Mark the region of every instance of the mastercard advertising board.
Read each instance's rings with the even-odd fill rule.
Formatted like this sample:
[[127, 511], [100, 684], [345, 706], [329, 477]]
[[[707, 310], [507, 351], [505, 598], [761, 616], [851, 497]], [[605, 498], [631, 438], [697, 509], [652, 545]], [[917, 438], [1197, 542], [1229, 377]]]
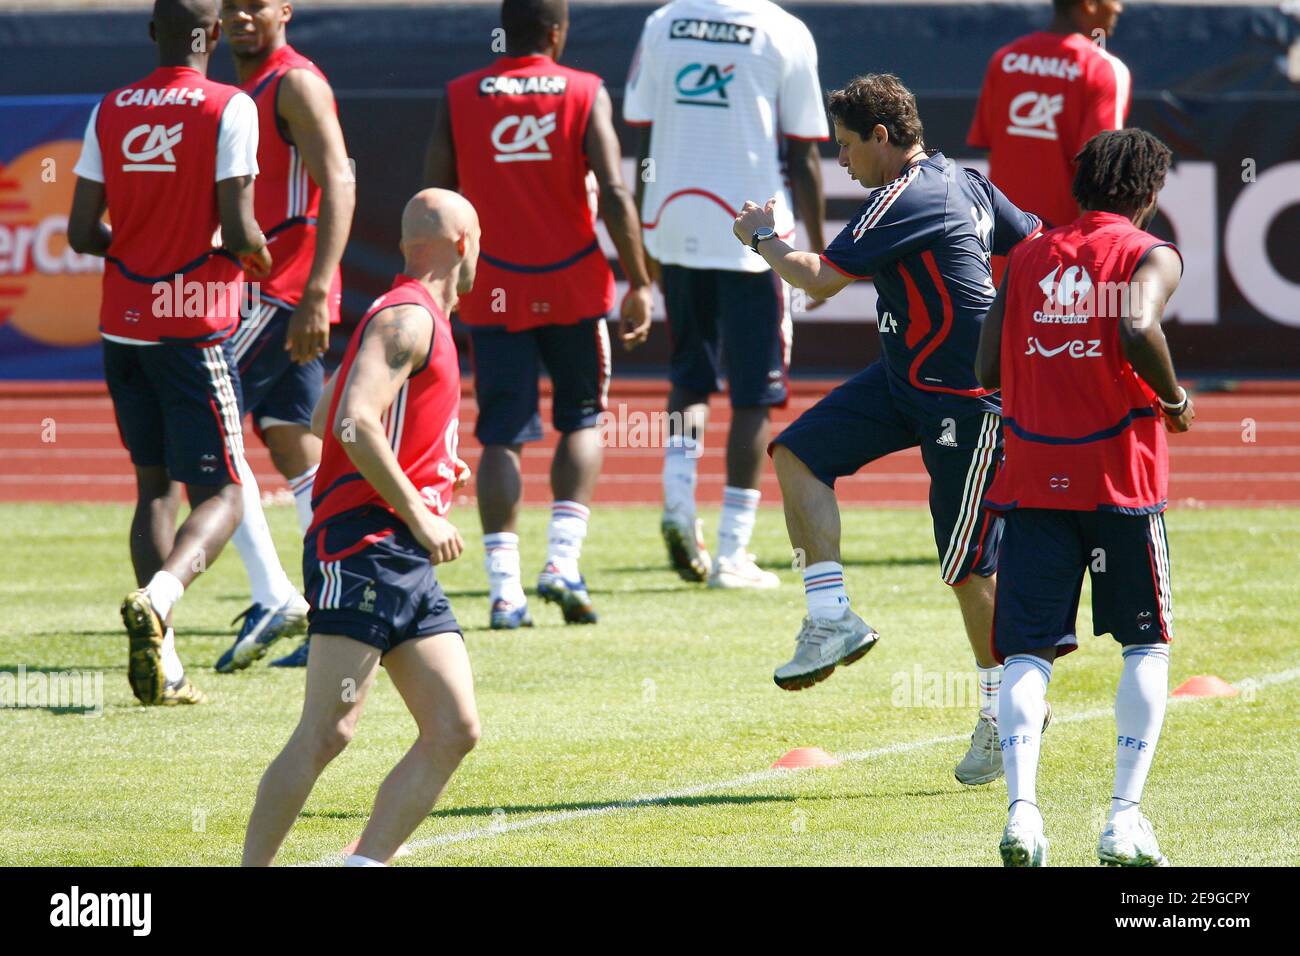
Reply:
[[67, 244], [66, 227], [76, 180], [74, 168], [79, 157], [85, 125], [99, 96], [0, 97], [0, 379], [95, 379], [103, 376], [98, 329], [103, 259], [75, 253]]

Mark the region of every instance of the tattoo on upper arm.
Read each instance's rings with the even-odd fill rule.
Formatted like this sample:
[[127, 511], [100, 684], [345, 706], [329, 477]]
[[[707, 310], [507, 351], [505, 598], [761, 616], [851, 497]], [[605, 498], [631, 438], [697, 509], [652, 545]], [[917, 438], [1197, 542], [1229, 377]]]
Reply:
[[388, 318], [385, 324], [383, 337], [386, 360], [390, 369], [404, 371], [410, 367], [416, 344], [415, 333], [406, 317], [399, 311]]

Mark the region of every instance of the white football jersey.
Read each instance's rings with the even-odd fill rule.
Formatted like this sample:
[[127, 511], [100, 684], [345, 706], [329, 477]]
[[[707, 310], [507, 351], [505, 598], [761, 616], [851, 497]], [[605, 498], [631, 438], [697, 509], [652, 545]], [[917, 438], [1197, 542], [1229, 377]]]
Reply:
[[779, 159], [783, 138], [826, 139], [829, 133], [818, 74], [815, 43], [805, 24], [769, 0], [675, 0], [648, 16], [628, 80], [622, 112], [629, 125], [651, 125], [650, 165], [637, 173], [646, 179], [642, 215], [646, 249], [661, 262], [683, 266], [761, 272], [769, 267], [734, 237], [731, 224], [747, 198], [761, 204], [777, 196], [776, 232], [787, 240], [794, 235], [794, 221], [790, 190]]

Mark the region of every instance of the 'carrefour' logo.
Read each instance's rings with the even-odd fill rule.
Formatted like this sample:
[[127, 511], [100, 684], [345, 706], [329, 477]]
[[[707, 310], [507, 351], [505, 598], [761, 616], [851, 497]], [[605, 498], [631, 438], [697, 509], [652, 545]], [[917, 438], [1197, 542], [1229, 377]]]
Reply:
[[[183, 123], [178, 123], [173, 126], [142, 124], [131, 129], [122, 140], [122, 153], [129, 162], [123, 164], [123, 171], [173, 172], [177, 168], [173, 149], [181, 143]], [[141, 137], [146, 137], [142, 146], [135, 147]]]
[[1093, 293], [1093, 281], [1085, 267], [1076, 265], [1069, 266], [1062, 272], [1059, 263], [1052, 271], [1041, 279], [1039, 285], [1047, 304], [1069, 308], [1086, 305]]
[[677, 74], [675, 80], [676, 90], [680, 98], [675, 101], [679, 104], [720, 107], [727, 108], [729, 105], [727, 97], [726, 86], [735, 78], [734, 63], [722, 67], [712, 64], [691, 63], [681, 69]]
[[492, 142], [497, 151], [496, 162], [535, 161], [552, 159], [547, 137], [555, 132], [557, 127], [556, 113], [552, 112], [541, 116], [529, 115], [513, 115], [505, 117], [495, 125], [491, 134]]

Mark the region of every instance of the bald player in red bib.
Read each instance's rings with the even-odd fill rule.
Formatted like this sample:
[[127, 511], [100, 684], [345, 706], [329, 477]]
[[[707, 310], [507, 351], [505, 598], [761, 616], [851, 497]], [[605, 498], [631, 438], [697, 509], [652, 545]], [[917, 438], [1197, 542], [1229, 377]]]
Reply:
[[425, 184], [459, 190], [475, 205], [483, 219], [482, 275], [474, 293], [463, 298], [458, 314], [470, 328], [478, 409], [475, 434], [484, 447], [476, 483], [490, 589], [490, 627], [501, 630], [533, 625], [521, 580], [517, 520], [522, 495], [521, 446], [542, 437], [537, 376], [544, 365], [552, 383], [552, 425], [561, 434], [551, 466], [552, 509], [545, 562], [536, 587], [540, 597], [559, 606], [566, 623], [595, 623], [596, 615], [578, 565], [603, 456], [597, 425], [606, 405], [611, 357], [605, 319], [615, 301], [615, 279], [596, 236], [595, 211], [604, 219], [630, 287], [621, 305], [621, 341], [628, 350], [647, 339], [652, 298], [633, 196], [621, 181], [619, 143], [613, 126], [611, 100], [598, 76], [558, 65], [569, 27], [566, 0], [503, 0], [502, 15], [507, 54], [489, 66], [452, 80], [439, 110], [428, 152]]
[[1132, 86], [1129, 70], [1104, 44], [1114, 31], [1123, 6], [1120, 0], [1054, 0], [1054, 16], [1047, 29], [1023, 36], [998, 50], [989, 61], [968, 139], [969, 145], [989, 150], [989, 177], [1017, 207], [1039, 215], [1047, 228], [1069, 224], [1079, 215], [1072, 189], [1075, 156], [1096, 133], [1123, 127], [1130, 107]]
[[1078, 155], [1073, 191], [1083, 215], [1011, 250], [1006, 275], [981, 330], [975, 370], [983, 387], [1002, 389], [1005, 460], [985, 498], [985, 505], [1005, 518], [998, 567], [992, 650], [1004, 667], [996, 724], [1011, 803], [999, 851], [1008, 866], [1045, 866], [1048, 844], [1037, 804], [1036, 779], [1045, 696], [1055, 660], [1078, 647], [1075, 621], [1084, 571], [1091, 575], [1093, 631], [1111, 634], [1123, 648], [1123, 668], [1115, 700], [1116, 764], [1110, 814], [1098, 841], [1098, 859], [1105, 865], [1166, 866], [1150, 823], [1138, 808], [1164, 718], [1173, 617], [1169, 553], [1163, 516], [1168, 496], [1168, 457], [1165, 432], [1186, 432], [1195, 417], [1190, 397], [1178, 384], [1160, 321], [1182, 273], [1182, 259], [1173, 245], [1144, 231], [1155, 213], [1172, 154], [1165, 145], [1144, 130], [1128, 129], [1095, 135]]
[[[265, 230], [275, 263], [271, 274], [263, 280], [231, 345], [238, 364], [245, 406], [276, 467], [293, 493], [300, 530], [304, 533], [311, 520], [311, 487], [320, 458], [320, 442], [310, 431], [311, 415], [324, 383], [323, 354], [329, 346], [330, 329], [340, 321], [340, 262], [346, 245], [355, 204], [355, 182], [330, 85], [320, 68], [288, 44], [287, 31], [294, 5], [286, 0], [222, 0], [222, 26], [231, 48], [241, 88], [256, 102], [260, 130], [255, 211]], [[264, 516], [256, 482], [245, 482], [244, 519], [233, 538], [250, 580], [251, 599], [234, 642], [215, 664], [221, 674], [241, 670], [264, 656], [276, 640], [305, 630], [307, 605], [281, 565]], [[273, 663], [280, 666], [306, 666], [306, 642]]]
[[[105, 257], [100, 321], [105, 374], [121, 439], [136, 469], [137, 501], [129, 540], [138, 589], [127, 595], [120, 608], [129, 639], [128, 679], [142, 705], [200, 704], [206, 699], [187, 678], [175, 648], [172, 612], [188, 585], [218, 557], [242, 517], [241, 474], [245, 474], [238, 378], [228, 340], [239, 322], [246, 269], [254, 278], [266, 275], [273, 261], [254, 215], [253, 180], [257, 173], [256, 108], [244, 92], [206, 78], [210, 56], [220, 37], [216, 0], [156, 0], [149, 30], [158, 48], [159, 68], [103, 98], [93, 111], [85, 135], [67, 233], [73, 250]], [[185, 488], [192, 510], [177, 529], [181, 485]]]
[[381, 785], [370, 817], [347, 866], [384, 866], [428, 814], [454, 771], [477, 741], [479, 725], [470, 666], [460, 627], [435, 573], [435, 565], [457, 559], [465, 548], [458, 530], [446, 519], [455, 491], [470, 478], [456, 452], [460, 386], [459, 362], [448, 316], [460, 297], [474, 285], [480, 231], [475, 210], [463, 197], [445, 190], [425, 190], [409, 200], [402, 218], [403, 272], [364, 315], [313, 416], [313, 430], [323, 438], [322, 461], [314, 482], [313, 519], [305, 540], [303, 566], [311, 612], [306, 694], [299, 724], [262, 779], [245, 839], [243, 865], [270, 865], [325, 766], [347, 746], [381, 663], [417, 723], [418, 738]]

